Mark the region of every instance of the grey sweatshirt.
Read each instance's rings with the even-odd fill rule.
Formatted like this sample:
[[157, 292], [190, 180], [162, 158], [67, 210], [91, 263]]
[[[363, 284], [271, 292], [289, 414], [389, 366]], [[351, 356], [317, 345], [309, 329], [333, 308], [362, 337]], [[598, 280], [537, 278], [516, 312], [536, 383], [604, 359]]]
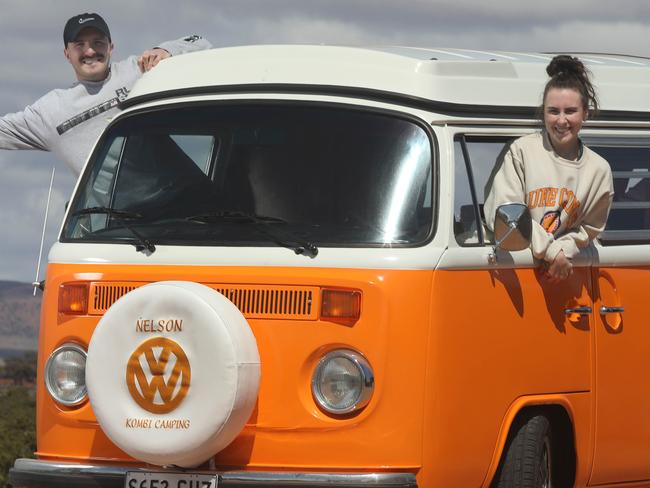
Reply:
[[488, 189], [484, 207], [486, 222], [490, 229], [494, 228], [495, 211], [498, 206], [505, 203], [525, 203], [530, 210], [533, 222], [531, 247], [534, 257], [552, 262], [561, 249], [569, 260], [604, 230], [614, 193], [612, 175], [608, 162], [584, 145], [583, 152], [577, 161], [564, 159], [555, 153], [545, 133], [535, 133], [515, 140], [496, 168], [492, 184]]
[[[75, 175], [79, 175], [97, 139], [110, 120], [118, 113], [118, 103], [125, 98], [135, 83], [142, 75], [137, 62], [138, 56], [130, 56], [125, 60], [111, 64], [109, 74], [105, 80], [97, 82], [77, 81], [69, 88], [52, 90], [20, 112], [8, 114], [0, 118], [0, 149], [33, 149], [53, 152], [59, 159], [66, 163]], [[168, 51], [172, 56], [210, 48], [212, 44], [199, 36], [194, 35], [177, 40], [164, 42], [156, 46]]]

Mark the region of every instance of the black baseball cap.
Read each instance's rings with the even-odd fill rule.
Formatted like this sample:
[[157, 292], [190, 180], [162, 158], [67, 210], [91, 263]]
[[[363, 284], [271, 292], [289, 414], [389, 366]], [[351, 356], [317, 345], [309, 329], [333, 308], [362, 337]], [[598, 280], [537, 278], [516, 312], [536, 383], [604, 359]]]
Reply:
[[80, 32], [82, 30], [89, 27], [95, 28], [105, 34], [109, 41], [111, 40], [110, 32], [107, 24], [99, 14], [93, 13], [83, 13], [70, 18], [65, 25], [63, 35], [64, 44], [66, 47], [68, 43], [74, 41]]

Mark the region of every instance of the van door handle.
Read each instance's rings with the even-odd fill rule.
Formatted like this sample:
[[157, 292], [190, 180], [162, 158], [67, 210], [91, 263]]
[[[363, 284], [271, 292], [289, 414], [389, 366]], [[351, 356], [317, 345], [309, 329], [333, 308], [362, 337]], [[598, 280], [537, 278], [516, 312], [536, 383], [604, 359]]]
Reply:
[[592, 307], [588, 306], [580, 306], [576, 307], [570, 308], [565, 308], [564, 312], [565, 312], [566, 315], [576, 314], [583, 315], [587, 315], [592, 313]]
[[624, 307], [611, 307], [601, 306], [600, 309], [600, 314], [604, 314], [623, 313], [624, 311]]

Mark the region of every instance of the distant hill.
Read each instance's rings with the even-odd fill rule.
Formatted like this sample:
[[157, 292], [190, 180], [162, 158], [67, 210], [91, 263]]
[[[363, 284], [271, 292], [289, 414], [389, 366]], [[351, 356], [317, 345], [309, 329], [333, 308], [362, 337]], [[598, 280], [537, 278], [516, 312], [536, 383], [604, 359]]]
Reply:
[[40, 291], [34, 298], [31, 284], [9, 281], [0, 281], [0, 357], [10, 356], [21, 350], [36, 350], [37, 345], [41, 296]]

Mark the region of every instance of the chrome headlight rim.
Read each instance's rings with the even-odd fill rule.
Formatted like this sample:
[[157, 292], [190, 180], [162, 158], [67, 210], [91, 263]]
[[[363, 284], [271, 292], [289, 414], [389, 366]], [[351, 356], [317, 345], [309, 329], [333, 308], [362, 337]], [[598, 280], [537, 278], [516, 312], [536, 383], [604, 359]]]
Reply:
[[[374, 392], [374, 373], [367, 359], [360, 353], [351, 349], [342, 348], [330, 351], [321, 358], [317, 364], [312, 375], [311, 388], [313, 397], [318, 407], [322, 410], [329, 414], [336, 415], [345, 415], [358, 412], [367, 406]], [[335, 408], [330, 405], [320, 390], [319, 385], [319, 381], [323, 369], [328, 362], [336, 358], [344, 358], [352, 362], [360, 373], [361, 377], [361, 390], [357, 398], [349, 407], [341, 408]]]
[[79, 353], [84, 357], [84, 363], [87, 359], [87, 351], [80, 345], [76, 343], [65, 343], [55, 349], [49, 356], [44, 368], [44, 380], [46, 388], [51, 398], [57, 403], [66, 407], [74, 407], [80, 405], [85, 402], [88, 398], [87, 388], [84, 382], [84, 394], [77, 400], [69, 401], [58, 398], [54, 388], [50, 381], [50, 376], [49, 372], [52, 365], [52, 362], [59, 353], [65, 350], [72, 350]]

